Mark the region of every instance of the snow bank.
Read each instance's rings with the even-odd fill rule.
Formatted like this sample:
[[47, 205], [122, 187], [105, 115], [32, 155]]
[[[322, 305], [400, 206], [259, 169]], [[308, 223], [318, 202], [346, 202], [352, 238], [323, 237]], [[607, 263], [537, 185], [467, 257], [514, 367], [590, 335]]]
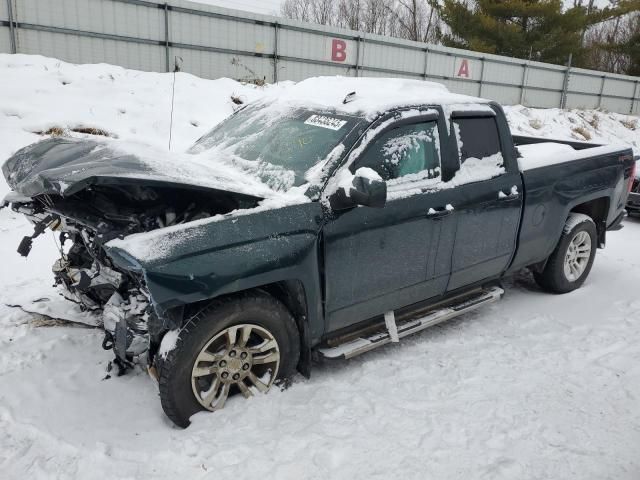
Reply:
[[[107, 64], [76, 65], [41, 56], [0, 54], [0, 130], [4, 138], [0, 145], [0, 160], [4, 160], [21, 148], [46, 137], [36, 132], [46, 132], [54, 127], [63, 130], [86, 128], [102, 129], [116, 139], [145, 143], [166, 150], [168, 146], [171, 104], [172, 74], [135, 71]], [[213, 126], [232, 113], [237, 106], [231, 96], [247, 102], [262, 96], [265, 88], [241, 84], [231, 79], [205, 80], [183, 72], [176, 74], [176, 85], [172, 151], [183, 151]], [[0, 195], [8, 190], [3, 179], [0, 183]], [[71, 136], [95, 138], [95, 136], [68, 132]]]
[[587, 141], [591, 143], [606, 144], [622, 144], [632, 146], [636, 155], [640, 155], [640, 117], [598, 110], [579, 110], [543, 109], [531, 108], [517, 105], [503, 107], [513, 134], [517, 134], [576, 141]]

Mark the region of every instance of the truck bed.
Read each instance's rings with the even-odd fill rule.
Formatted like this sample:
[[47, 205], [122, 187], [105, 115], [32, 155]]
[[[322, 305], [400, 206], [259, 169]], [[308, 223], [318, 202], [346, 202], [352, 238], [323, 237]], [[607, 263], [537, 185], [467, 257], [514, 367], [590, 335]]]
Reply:
[[581, 160], [591, 157], [595, 157], [619, 154], [620, 156], [629, 149], [626, 145], [604, 145], [593, 143], [524, 136], [514, 136], [513, 139], [519, 154], [518, 159], [520, 170], [524, 171], [572, 161]]
[[599, 242], [603, 246], [606, 230], [616, 225], [624, 213], [625, 201], [633, 163], [633, 151], [627, 146], [604, 146], [591, 143], [544, 139], [536, 137], [514, 136], [514, 142], [520, 154], [518, 159], [526, 198], [523, 209], [518, 246], [510, 271], [512, 271], [544, 261], [554, 249], [566, 219], [570, 211], [582, 211], [602, 220], [598, 226]]

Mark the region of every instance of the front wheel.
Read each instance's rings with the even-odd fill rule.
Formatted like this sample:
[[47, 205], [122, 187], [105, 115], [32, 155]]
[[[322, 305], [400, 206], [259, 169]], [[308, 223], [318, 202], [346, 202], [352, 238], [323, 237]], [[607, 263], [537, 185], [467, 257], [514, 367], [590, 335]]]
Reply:
[[588, 276], [594, 262], [597, 245], [597, 232], [595, 224], [591, 218], [586, 215], [577, 213], [570, 213], [557, 246], [549, 258], [543, 271], [534, 273], [535, 280], [543, 289], [555, 293], [567, 293], [580, 287]]
[[295, 322], [290, 313], [282, 303], [266, 294], [258, 293], [217, 300], [188, 321], [180, 331], [174, 348], [163, 354], [162, 346], [156, 362], [158, 367], [160, 396], [163, 409], [169, 418], [179, 427], [187, 427], [193, 414], [202, 410], [216, 411], [223, 408], [229, 396], [241, 395], [246, 398], [268, 391], [275, 381], [291, 376], [295, 371], [299, 356], [299, 336]]

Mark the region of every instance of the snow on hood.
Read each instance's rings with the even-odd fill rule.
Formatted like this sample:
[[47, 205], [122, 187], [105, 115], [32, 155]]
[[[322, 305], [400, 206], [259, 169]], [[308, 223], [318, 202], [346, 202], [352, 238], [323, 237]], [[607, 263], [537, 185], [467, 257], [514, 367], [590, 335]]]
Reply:
[[3, 167], [3, 172], [9, 185], [19, 193], [30, 196], [45, 194], [70, 195], [94, 183], [115, 183], [128, 179], [179, 184], [208, 188], [265, 198], [277, 194], [257, 179], [216, 156], [220, 152], [204, 152], [199, 155], [175, 153], [140, 143], [109, 140], [84, 140], [69, 138], [51, 138], [24, 148], [7, 160]]

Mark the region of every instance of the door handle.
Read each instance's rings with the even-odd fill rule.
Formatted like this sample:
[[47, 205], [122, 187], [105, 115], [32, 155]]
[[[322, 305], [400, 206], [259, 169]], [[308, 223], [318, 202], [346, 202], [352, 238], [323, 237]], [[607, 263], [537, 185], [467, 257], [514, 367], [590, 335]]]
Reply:
[[517, 186], [513, 186], [508, 194], [502, 191], [499, 191], [498, 195], [498, 199], [502, 201], [508, 201], [518, 199], [520, 196]]
[[452, 213], [454, 209], [451, 205], [447, 205], [446, 207], [439, 210], [436, 210], [432, 208], [429, 208], [427, 215], [428, 218], [432, 218], [434, 219], [446, 217]]

